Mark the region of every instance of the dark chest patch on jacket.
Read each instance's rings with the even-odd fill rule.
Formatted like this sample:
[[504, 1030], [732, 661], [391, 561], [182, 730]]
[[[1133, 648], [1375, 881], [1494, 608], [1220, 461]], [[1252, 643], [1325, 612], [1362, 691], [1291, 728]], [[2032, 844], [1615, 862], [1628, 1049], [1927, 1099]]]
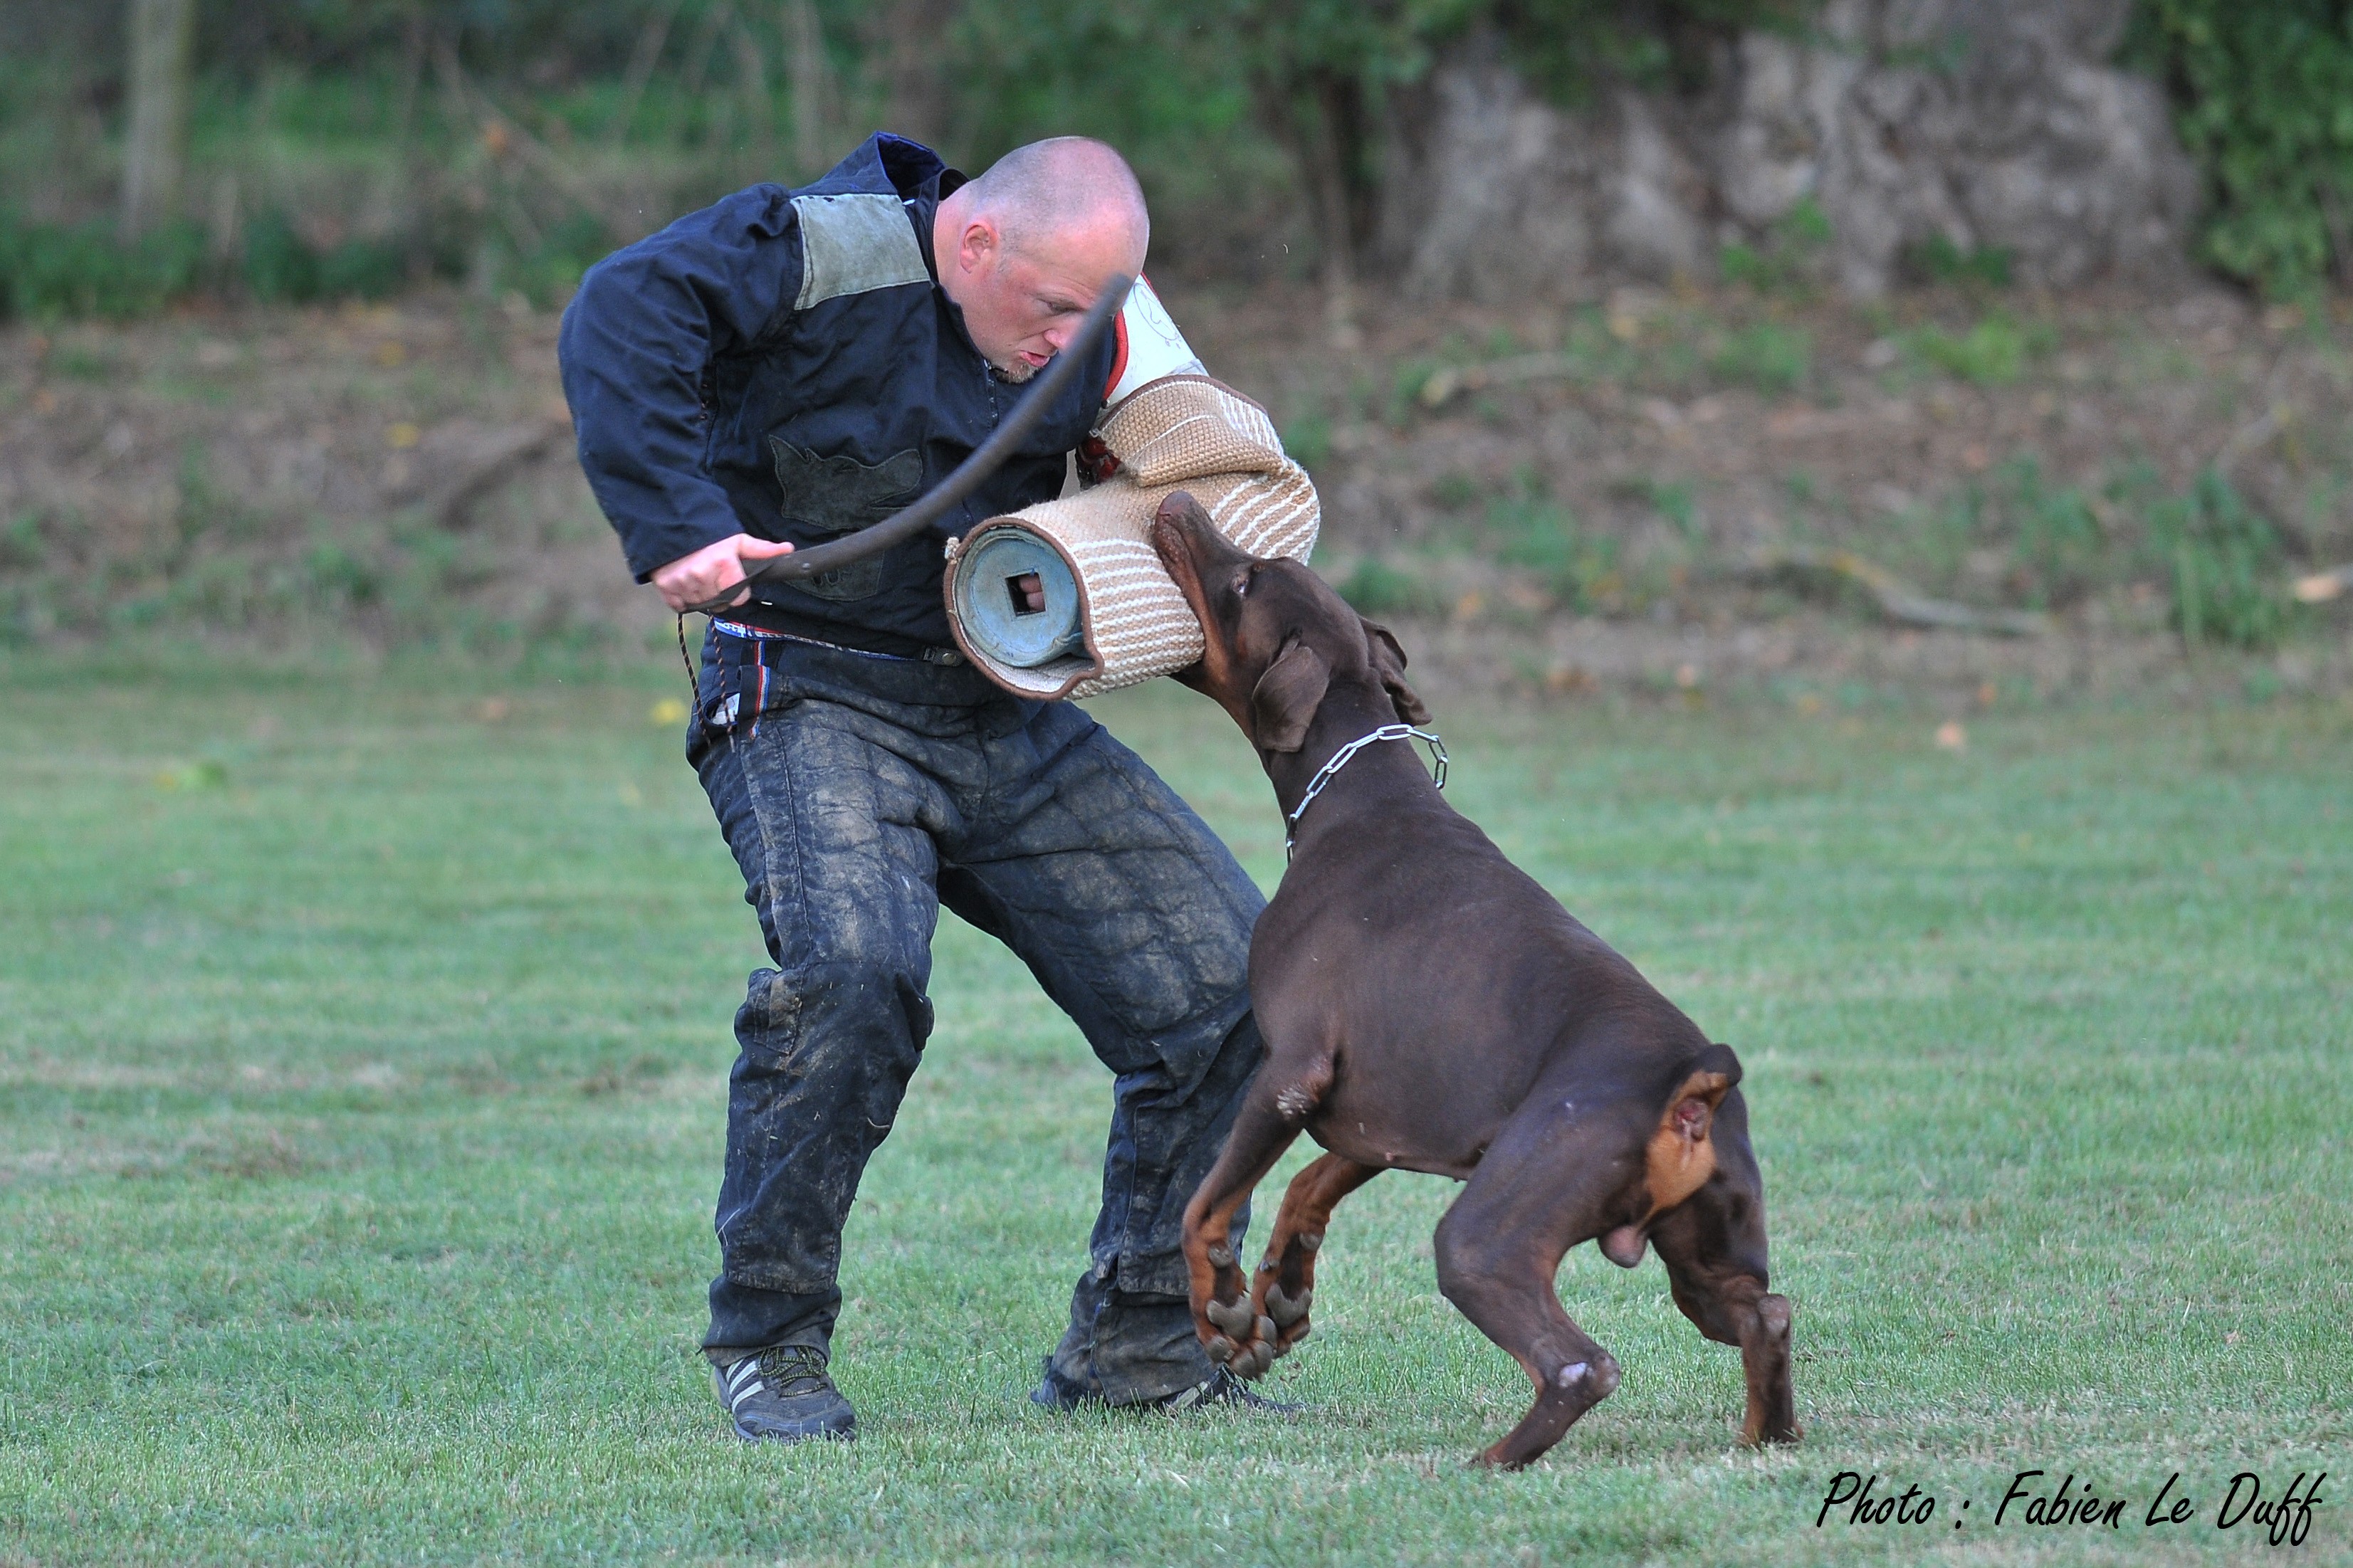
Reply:
[[866, 465], [847, 455], [821, 457], [772, 436], [768, 440], [781, 492], [780, 517], [787, 523], [828, 538], [882, 521], [914, 499], [923, 472], [921, 455], [913, 449], [902, 451], [878, 464]]
[[[870, 466], [846, 455], [822, 457], [772, 436], [769, 444], [781, 494], [780, 518], [797, 531], [830, 538], [879, 523], [914, 500], [923, 474], [921, 454], [913, 448]], [[803, 592], [838, 602], [869, 597], [883, 584], [884, 557], [877, 557], [794, 584]]]

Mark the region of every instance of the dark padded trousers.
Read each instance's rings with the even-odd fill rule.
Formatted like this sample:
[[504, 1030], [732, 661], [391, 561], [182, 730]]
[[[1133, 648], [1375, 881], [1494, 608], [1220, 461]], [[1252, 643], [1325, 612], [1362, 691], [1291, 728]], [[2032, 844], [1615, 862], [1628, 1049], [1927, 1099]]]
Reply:
[[1211, 1371], [1190, 1326], [1179, 1240], [1182, 1211], [1221, 1146], [1260, 1053], [1248, 1006], [1246, 954], [1262, 897], [1218, 838], [1156, 776], [1077, 706], [1014, 700], [969, 668], [715, 632], [708, 638], [689, 752], [743, 874], [775, 967], [754, 973], [737, 1019], [725, 1164], [715, 1220], [724, 1270], [712, 1288], [711, 1352], [801, 1343], [825, 1349], [842, 1299], [836, 1281], [840, 1235], [863, 1168], [891, 1127], [932, 1026], [930, 945], [941, 902], [1019, 955], [1116, 1077], [1101, 1208], [1065, 1338], [1049, 1363], [1049, 1388], [1124, 1403], [1152, 1399], [1198, 1383]]

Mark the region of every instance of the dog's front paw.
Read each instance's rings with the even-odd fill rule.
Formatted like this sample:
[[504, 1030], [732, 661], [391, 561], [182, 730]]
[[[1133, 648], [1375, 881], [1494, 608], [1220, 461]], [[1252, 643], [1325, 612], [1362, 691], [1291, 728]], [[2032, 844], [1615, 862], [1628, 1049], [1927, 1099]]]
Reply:
[[1313, 1325], [1309, 1315], [1314, 1298], [1312, 1286], [1296, 1286], [1296, 1296], [1286, 1292], [1278, 1279], [1269, 1278], [1262, 1282], [1258, 1296], [1260, 1310], [1263, 1317], [1273, 1325], [1276, 1356], [1285, 1355], [1309, 1337]]
[[1261, 1262], [1254, 1295], [1258, 1311], [1275, 1326], [1275, 1354], [1285, 1355], [1308, 1338], [1313, 1330], [1309, 1314], [1314, 1301], [1314, 1264], [1324, 1237], [1318, 1231], [1295, 1231]]
[[1250, 1299], [1240, 1298], [1229, 1302], [1208, 1301], [1203, 1311], [1216, 1332], [1205, 1340], [1208, 1355], [1240, 1378], [1251, 1381], [1264, 1374], [1278, 1354], [1276, 1324], [1271, 1318], [1258, 1311]]

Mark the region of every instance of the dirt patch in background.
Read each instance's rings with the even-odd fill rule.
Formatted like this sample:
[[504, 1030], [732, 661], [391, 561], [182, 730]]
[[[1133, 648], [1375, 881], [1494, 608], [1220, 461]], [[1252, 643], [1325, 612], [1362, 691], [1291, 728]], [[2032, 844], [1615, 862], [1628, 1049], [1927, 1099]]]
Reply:
[[[1402, 624], [1429, 683], [1574, 700], [1595, 692], [1767, 690], [1803, 703], [1929, 688], [1946, 703], [2242, 684], [2256, 691], [2353, 684], [2353, 620], [2341, 602], [2307, 610], [2275, 649], [2189, 658], [2168, 624], [2172, 590], [2153, 516], [2214, 469], [2278, 540], [2277, 574], [2353, 560], [2353, 331], [2329, 315], [2255, 307], [2233, 295], [2034, 297], [1952, 289], [1864, 310], [1746, 289], [1617, 293], [1588, 304], [1505, 311], [1373, 301], [1360, 349], [1331, 349], [1312, 293], [1175, 291], [1174, 307], [1213, 371], [1269, 404], [1326, 498], [1320, 566], [1375, 613]], [[631, 585], [575, 466], [554, 365], [554, 316], [443, 293], [344, 310], [192, 310], [148, 323], [0, 333], [0, 619], [15, 641], [72, 640], [150, 625], [245, 642], [574, 639], [643, 649], [667, 645], [670, 623], [649, 592]], [[2004, 637], [1887, 626], [1867, 596], [1759, 567], [1790, 546], [1852, 551], [1927, 595], [2048, 617], [2044, 636]], [[2082, 537], [2042, 539], [2069, 518]]]
[[11, 331], [0, 357], [0, 601], [20, 638], [73, 638], [124, 626], [180, 626], [209, 636], [271, 642], [330, 634], [388, 642], [501, 629], [519, 636], [638, 634], [652, 624], [578, 475], [554, 366], [555, 318], [514, 303], [500, 309], [439, 295], [391, 305], [329, 310], [190, 311], [136, 326]]
[[[1366, 314], [1366, 349], [1351, 356], [1324, 347], [1314, 300], [1266, 294], [1184, 314], [1212, 368], [1268, 401], [1324, 487], [1327, 521], [1317, 564], [1374, 610], [1410, 622], [1440, 681], [1566, 696], [1623, 689], [1694, 695], [1727, 687], [1761, 688], [1805, 703], [1928, 688], [1949, 708], [2010, 696], [2345, 687], [2353, 678], [2353, 618], [2347, 600], [2301, 610], [2278, 645], [2262, 653], [2186, 648], [2175, 627], [2164, 514], [2214, 472], [2276, 538], [2275, 578], [2353, 560], [2353, 336], [2338, 310], [2266, 309], [2220, 289], [2163, 298], [2117, 291], [2056, 296], [1953, 287], [1861, 308], [1747, 289], [1620, 290], [1578, 306], [1431, 310], [1392, 300]], [[2039, 616], [2044, 635], [2000, 637], [1894, 625], [1854, 586], [1758, 568], [1793, 552], [1850, 552], [1923, 593], [1993, 613]]]

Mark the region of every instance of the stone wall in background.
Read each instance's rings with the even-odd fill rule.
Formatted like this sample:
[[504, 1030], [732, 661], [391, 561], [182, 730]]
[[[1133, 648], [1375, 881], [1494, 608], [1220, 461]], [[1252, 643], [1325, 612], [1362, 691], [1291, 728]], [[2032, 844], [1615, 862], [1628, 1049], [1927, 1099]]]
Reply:
[[1529, 89], [1493, 38], [1473, 39], [1441, 65], [1393, 114], [1387, 199], [1377, 244], [1384, 261], [1417, 296], [1490, 300], [1579, 293], [1604, 277], [1706, 276], [1725, 244], [1764, 244], [1809, 199], [1829, 223], [1829, 237], [1806, 259], [1850, 294], [1872, 298], [1898, 281], [1905, 257], [1940, 238], [1958, 253], [2003, 250], [2019, 281], [2063, 287], [2110, 278], [2160, 279], [2179, 272], [2199, 195], [2198, 174], [2173, 136], [2158, 84], [2110, 65], [2131, 0], [1829, 0], [1810, 38], [1751, 32], [1723, 47], [1704, 89], [1689, 97], [1619, 91], [1578, 112], [1564, 111]]

